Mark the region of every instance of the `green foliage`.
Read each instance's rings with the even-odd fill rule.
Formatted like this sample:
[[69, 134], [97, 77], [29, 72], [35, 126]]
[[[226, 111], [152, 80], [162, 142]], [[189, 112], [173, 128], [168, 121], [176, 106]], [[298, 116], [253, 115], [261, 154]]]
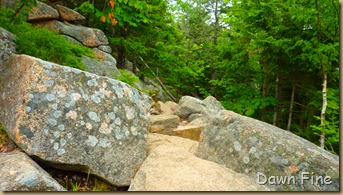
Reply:
[[137, 88], [136, 84], [135, 83], [139, 81], [139, 77], [133, 75], [129, 73], [128, 73], [124, 70], [119, 69], [119, 70], [122, 75], [115, 75], [117, 79], [128, 84], [133, 87]]
[[7, 133], [5, 129], [0, 122], [0, 146], [3, 144], [7, 143], [9, 140], [8, 134]]
[[51, 61], [63, 65], [84, 70], [85, 68], [81, 61], [83, 55], [91, 57], [94, 57], [93, 51], [86, 47], [81, 46], [74, 44], [67, 40], [63, 37], [52, 31], [42, 28], [31, 26], [31, 24], [24, 22], [19, 19], [12, 24], [9, 21], [10, 16], [13, 15], [13, 11], [8, 9], [2, 8], [0, 10], [0, 26], [1, 26], [16, 35], [16, 39], [17, 51], [22, 54], [30, 55], [47, 61]]

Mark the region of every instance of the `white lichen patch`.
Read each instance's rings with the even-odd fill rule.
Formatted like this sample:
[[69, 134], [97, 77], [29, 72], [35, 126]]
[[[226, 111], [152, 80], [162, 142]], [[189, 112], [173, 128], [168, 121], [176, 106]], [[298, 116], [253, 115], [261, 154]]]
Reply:
[[254, 153], [256, 152], [256, 148], [254, 147], [252, 147], [251, 149], [250, 147], [249, 154]]
[[60, 143], [61, 147], [65, 146], [67, 142], [63, 137], [60, 141]]
[[101, 99], [98, 97], [94, 95], [91, 95], [91, 100], [96, 103], [97, 103], [97, 104], [101, 102]]
[[71, 68], [67, 66], [64, 66], [63, 69], [63, 71], [67, 73], [71, 72]]
[[89, 114], [88, 115], [91, 120], [98, 122], [100, 122], [100, 120], [97, 115], [97, 113], [91, 111], [87, 113]]
[[82, 126], [86, 124], [85, 123], [84, 121], [80, 121], [80, 123]]
[[241, 151], [241, 146], [239, 142], [238, 141], [234, 141], [236, 142], [233, 142], [234, 146], [234, 149], [237, 151]]
[[57, 155], [59, 155], [59, 156], [65, 153], [65, 149], [62, 148], [57, 150]]
[[48, 101], [52, 101], [56, 99], [55, 95], [51, 94], [47, 94], [46, 97]]
[[52, 80], [49, 80], [42, 82], [46, 85], [53, 85], [54, 83], [54, 81]]
[[127, 106], [126, 105], [125, 111], [126, 109], [126, 117], [128, 120], [132, 120], [135, 116], [136, 112], [134, 108], [132, 106], [131, 108]]
[[60, 136], [60, 132], [58, 131], [56, 131], [53, 133], [56, 138], [59, 138]]
[[47, 129], [45, 129], [43, 130], [45, 135], [48, 135], [49, 134], [49, 130]]
[[67, 133], [67, 138], [70, 139], [72, 138], [72, 133]]
[[31, 111], [31, 107], [26, 107], [26, 112], [30, 112]]
[[52, 118], [48, 119], [48, 124], [49, 124], [53, 126], [57, 125], [57, 121], [54, 119], [50, 119]]
[[124, 90], [124, 92], [125, 96], [129, 98], [130, 99], [132, 99], [132, 94], [131, 90], [127, 87], [125, 86], [123, 90]]
[[106, 148], [107, 147], [111, 145], [109, 144], [107, 138], [100, 138], [99, 144], [102, 148]]
[[115, 124], [117, 125], [121, 125], [121, 119], [119, 117], [115, 119]]
[[244, 157], [243, 160], [244, 163], [247, 164], [249, 163], [250, 159], [248, 157]]
[[70, 103], [66, 103], [65, 106], [66, 108], [70, 108], [71, 104], [70, 106]]
[[59, 143], [55, 142], [53, 148], [54, 150], [58, 150], [59, 146]]
[[114, 112], [109, 112], [111, 113], [108, 113], [109, 118], [112, 120], [114, 120], [116, 116]]
[[78, 69], [74, 68], [72, 68], [72, 72], [76, 74], [80, 74], [82, 71]]
[[289, 161], [287, 160], [289, 159], [282, 159], [281, 162], [286, 165], [287, 165]]
[[98, 86], [98, 84], [96, 80], [94, 79], [89, 80], [87, 81], [87, 85], [90, 87], [94, 86]]
[[95, 136], [89, 135], [88, 138], [89, 141], [91, 146], [94, 147], [98, 142], [98, 140]]
[[76, 117], [78, 116], [76, 111], [72, 110], [71, 110], [66, 114], [66, 118], [74, 119], [78, 118]]
[[32, 99], [34, 98], [34, 95], [33, 94], [29, 94], [29, 98]]
[[58, 125], [58, 129], [62, 131], [66, 130], [65, 129], [65, 127], [62, 123], [61, 125]]
[[233, 150], [230, 146], [229, 151], [231, 154], [233, 151]]
[[99, 132], [103, 134], [110, 134], [111, 133], [111, 129], [109, 128], [107, 123], [103, 122], [102, 124], [101, 122], [101, 127], [99, 128]]
[[58, 105], [56, 103], [52, 105], [52, 109], [57, 110]]
[[[56, 118], [60, 118], [58, 117], [62, 116], [62, 112], [57, 110], [54, 112], [54, 117]], [[56, 110], [57, 108], [57, 103], [56, 105]]]

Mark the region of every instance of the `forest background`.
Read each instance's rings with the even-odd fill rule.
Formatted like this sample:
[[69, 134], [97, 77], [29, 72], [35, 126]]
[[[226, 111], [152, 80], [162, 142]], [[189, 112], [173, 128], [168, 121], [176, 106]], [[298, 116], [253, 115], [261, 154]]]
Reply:
[[[186, 94], [203, 99], [210, 95], [217, 98], [226, 109], [272, 124], [302, 137], [335, 154], [339, 153], [339, 2], [332, 0], [87, 0], [62, 0], [63, 5], [76, 10], [87, 17], [83, 25], [103, 30], [107, 36], [117, 59], [117, 68], [124, 68], [126, 59], [133, 63], [135, 74], [141, 78], [157, 76], [171, 93], [169, 97], [175, 101]], [[29, 8], [36, 4], [36, 0], [21, 0], [17, 7], [16, 12], [25, 12], [25, 7]]]

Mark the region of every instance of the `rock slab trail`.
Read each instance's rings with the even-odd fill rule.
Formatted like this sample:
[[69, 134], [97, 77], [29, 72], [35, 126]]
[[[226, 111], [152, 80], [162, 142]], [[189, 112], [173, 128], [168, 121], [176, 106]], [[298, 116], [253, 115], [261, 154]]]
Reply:
[[267, 191], [269, 189], [257, 184], [250, 178], [243, 174], [234, 172], [234, 171], [216, 163], [198, 158], [193, 154], [198, 146], [198, 142], [191, 140], [174, 136], [151, 133], [148, 136], [148, 156], [147, 158], [140, 167], [135, 176], [129, 189], [129, 191]]

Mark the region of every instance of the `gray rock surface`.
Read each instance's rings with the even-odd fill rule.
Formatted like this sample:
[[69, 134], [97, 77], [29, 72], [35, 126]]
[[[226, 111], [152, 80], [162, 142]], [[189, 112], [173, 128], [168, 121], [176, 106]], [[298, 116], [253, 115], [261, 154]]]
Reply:
[[65, 191], [67, 190], [63, 187], [55, 180], [45, 171], [23, 152], [14, 151], [9, 153], [0, 154], [0, 191]]
[[102, 45], [98, 47], [98, 49], [104, 52], [111, 54], [112, 52], [112, 48], [109, 46]]
[[221, 110], [225, 110], [225, 109], [221, 104], [216, 98], [212, 96], [209, 96], [202, 101], [206, 108], [213, 112], [213, 113], [217, 113]]
[[142, 162], [146, 157], [146, 144], [150, 115], [150, 101], [149, 97], [124, 83], [107, 77], [98, 76], [90, 73], [44, 61], [27, 55], [14, 55], [5, 66], [4, 71], [0, 76], [0, 121], [5, 127], [11, 139], [28, 154], [36, 156], [56, 167], [68, 170], [74, 170], [87, 172], [89, 170], [93, 174], [103, 178], [116, 186], [126, 186], [130, 184], [130, 176], [136, 165]]
[[59, 19], [59, 15], [58, 11], [53, 8], [50, 6], [42, 2], [38, 1], [38, 5], [32, 8], [32, 12], [29, 13], [29, 17], [28, 17], [27, 21], [32, 22], [32, 21], [45, 20]]
[[75, 11], [67, 7], [60, 5], [55, 5], [54, 7], [58, 12], [60, 16], [60, 20], [65, 21], [74, 21], [83, 20], [86, 18], [82, 16], [82, 15]]
[[95, 54], [97, 58], [97, 59], [86, 56], [83, 56], [82, 59], [83, 64], [86, 66], [86, 70], [89, 72], [96, 74], [100, 76], [104, 76], [109, 77], [115, 79], [117, 74], [118, 75], [122, 75], [119, 71], [116, 66], [116, 59], [111, 55], [98, 49], [94, 48]]
[[[225, 166], [237, 172], [246, 174], [257, 181], [263, 182], [268, 179], [266, 185], [275, 190], [284, 191], [339, 191], [339, 158], [304, 139], [289, 132], [263, 122], [237, 114], [231, 111], [224, 110], [210, 120], [210, 124], [203, 130], [202, 139], [196, 152], [196, 156]], [[317, 185], [313, 184], [311, 178], [326, 177], [331, 177], [332, 184], [327, 185]], [[273, 176], [289, 176], [289, 180], [290, 184], [268, 185], [269, 184], [274, 184]], [[265, 175], [266, 177], [261, 176], [259, 181], [257, 175], [259, 172]], [[307, 177], [311, 179], [302, 180]], [[294, 176], [293, 180], [290, 179]]]
[[0, 72], [1, 72], [3, 64], [6, 62], [11, 55], [11, 54], [16, 53], [15, 36], [10, 32], [0, 27]]
[[229, 169], [210, 161], [205, 160], [195, 157], [193, 154], [182, 148], [164, 145], [162, 145], [154, 149], [141, 166], [134, 177], [132, 184], [130, 186], [129, 191], [266, 191], [268, 189], [255, 183], [254, 181], [244, 174], [237, 173]]
[[201, 113], [199, 114], [208, 112], [205, 106], [202, 101], [196, 98], [189, 96], [184, 96], [180, 99], [179, 104], [179, 106], [175, 111], [173, 114], [177, 115], [181, 118], [183, 119], [187, 119], [191, 114], [199, 113]]

